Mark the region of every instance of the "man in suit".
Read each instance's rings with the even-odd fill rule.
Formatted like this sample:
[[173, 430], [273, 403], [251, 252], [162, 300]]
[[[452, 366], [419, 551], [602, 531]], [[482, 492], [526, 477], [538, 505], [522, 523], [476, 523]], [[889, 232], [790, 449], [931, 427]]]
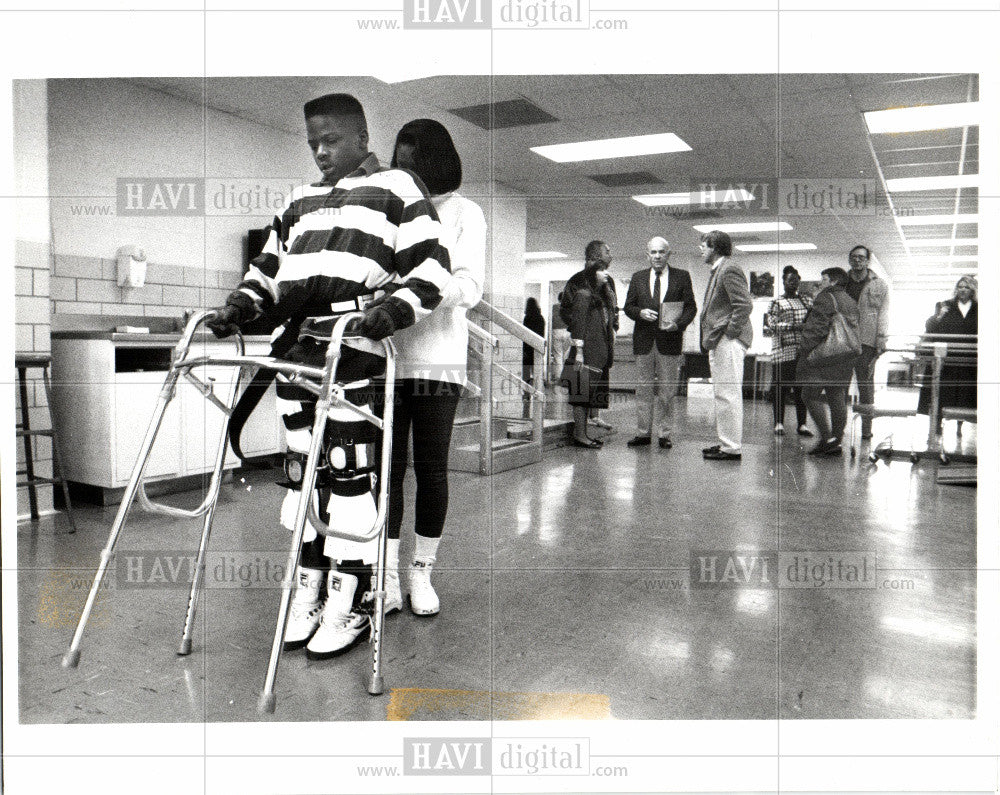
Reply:
[[726, 233], [714, 229], [702, 237], [700, 251], [704, 262], [711, 267], [700, 323], [701, 347], [708, 352], [714, 395], [718, 444], [702, 450], [706, 460], [741, 460], [743, 409], [742, 383], [745, 355], [752, 341], [752, 328], [750, 318], [753, 303], [748, 287], [747, 277], [740, 267], [729, 259], [732, 253], [732, 241]]
[[[687, 271], [669, 267], [670, 245], [663, 237], [654, 237], [648, 242], [646, 251], [650, 266], [633, 274], [628, 290], [624, 308], [625, 314], [635, 322], [633, 337], [633, 352], [636, 357], [636, 392], [637, 434], [627, 443], [629, 447], [650, 446], [654, 427], [657, 431], [659, 448], [668, 449], [673, 446], [670, 436], [674, 417], [673, 399], [677, 392], [682, 355], [682, 340], [684, 331], [694, 318], [697, 310], [690, 276]], [[661, 328], [660, 307], [664, 302], [682, 304], [680, 315]]]

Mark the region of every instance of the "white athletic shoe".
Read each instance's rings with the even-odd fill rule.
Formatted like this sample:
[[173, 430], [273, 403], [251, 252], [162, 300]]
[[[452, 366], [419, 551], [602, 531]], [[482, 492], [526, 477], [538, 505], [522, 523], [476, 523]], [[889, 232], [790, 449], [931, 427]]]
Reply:
[[774, 435], [782, 435], [786, 432], [782, 423], [777, 423], [774, 428]]
[[298, 567], [296, 571], [296, 588], [291, 601], [289, 617], [284, 636], [283, 648], [288, 651], [302, 648], [314, 634], [320, 623], [323, 607], [320, 595], [321, 585], [325, 572], [318, 570]]
[[410, 608], [414, 614], [424, 616], [432, 616], [437, 614], [440, 609], [439, 599], [431, 583], [431, 572], [434, 560], [413, 560], [409, 570], [409, 590]]
[[370, 626], [370, 620], [368, 615], [352, 612], [351, 608], [357, 584], [357, 577], [331, 570], [328, 581], [328, 593], [319, 626], [306, 647], [307, 658], [313, 660], [323, 660], [345, 653], [365, 638], [365, 632]]

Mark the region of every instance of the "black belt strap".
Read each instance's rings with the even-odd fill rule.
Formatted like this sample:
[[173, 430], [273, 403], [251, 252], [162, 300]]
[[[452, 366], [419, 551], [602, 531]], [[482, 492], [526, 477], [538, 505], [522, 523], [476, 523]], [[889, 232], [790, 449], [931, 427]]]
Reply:
[[[240, 438], [244, 425], [276, 376], [276, 371], [266, 368], [257, 371], [232, 410], [228, 432], [230, 444], [234, 452], [242, 461], [248, 457], [241, 451]], [[299, 322], [292, 321], [272, 344], [270, 356], [282, 359], [297, 341], [298, 337]]]

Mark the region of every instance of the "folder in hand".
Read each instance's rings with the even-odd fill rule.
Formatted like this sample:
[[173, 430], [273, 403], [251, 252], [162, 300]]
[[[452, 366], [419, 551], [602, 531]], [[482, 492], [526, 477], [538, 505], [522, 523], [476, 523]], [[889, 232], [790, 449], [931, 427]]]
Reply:
[[666, 329], [669, 324], [677, 324], [683, 311], [683, 302], [670, 301], [672, 302], [664, 302], [660, 305], [659, 314], [659, 329]]

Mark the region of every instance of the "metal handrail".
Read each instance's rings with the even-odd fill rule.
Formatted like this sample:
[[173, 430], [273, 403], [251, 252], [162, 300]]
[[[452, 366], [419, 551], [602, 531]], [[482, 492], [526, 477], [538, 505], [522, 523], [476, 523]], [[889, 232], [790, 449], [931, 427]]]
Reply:
[[486, 344], [494, 350], [494, 352], [499, 352], [500, 346], [500, 342], [499, 338], [491, 334], [477, 324], [472, 321], [467, 319], [467, 324], [470, 336]]
[[472, 310], [482, 315], [535, 350], [544, 353], [545, 347], [545, 338], [529, 329], [517, 320], [482, 299]]

